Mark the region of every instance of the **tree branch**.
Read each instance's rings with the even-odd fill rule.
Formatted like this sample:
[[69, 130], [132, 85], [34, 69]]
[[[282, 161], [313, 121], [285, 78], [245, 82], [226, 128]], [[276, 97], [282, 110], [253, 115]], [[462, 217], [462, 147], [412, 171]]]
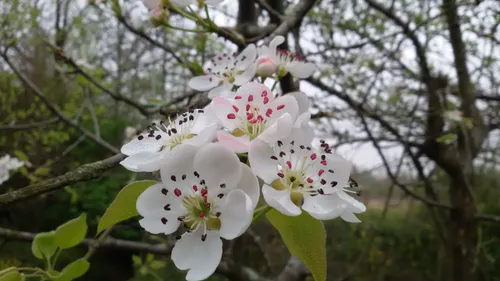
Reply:
[[28, 124], [15, 124], [0, 126], [0, 130], [27, 130], [34, 129], [46, 126], [55, 123], [60, 119], [56, 117], [50, 119], [42, 121], [30, 123]]
[[115, 93], [111, 91], [102, 85], [86, 72], [78, 65], [76, 63], [71, 57], [66, 56], [66, 54], [60, 49], [46, 41], [46, 44], [50, 46], [54, 51], [57, 56], [62, 59], [62, 61], [74, 68], [76, 74], [79, 74], [85, 78], [90, 82], [96, 87], [113, 98], [113, 99], [117, 101], [121, 101], [128, 105], [132, 106], [132, 107], [137, 109], [140, 113], [146, 116], [150, 115], [152, 112], [149, 111], [144, 107], [135, 101], [134, 101], [129, 98], [124, 96], [119, 93]]
[[119, 164], [126, 156], [120, 153], [106, 159], [92, 163], [83, 165], [72, 171], [60, 176], [42, 181], [11, 192], [5, 193], [0, 195], [0, 204], [9, 204], [41, 194], [45, 193], [82, 181], [86, 181], [97, 178], [110, 169]]
[[299, 23], [302, 19], [312, 8], [316, 2], [316, 0], [301, 0], [292, 10], [290, 13], [284, 16], [285, 20], [264, 40], [264, 45], [269, 45], [270, 41], [275, 37], [280, 35], [286, 37], [286, 34]]
[[[124, 249], [133, 251], [144, 252], [152, 253], [162, 255], [166, 255], [170, 254], [172, 248], [165, 244], [150, 244], [141, 242], [137, 242], [119, 239], [107, 238], [99, 244], [99, 247], [105, 248]], [[17, 240], [31, 242], [37, 234], [33, 233], [13, 230], [0, 227], [0, 237], [3, 237], [7, 239]], [[80, 244], [83, 246], [87, 246], [89, 247], [96, 244], [96, 240], [92, 239], [86, 239]]]

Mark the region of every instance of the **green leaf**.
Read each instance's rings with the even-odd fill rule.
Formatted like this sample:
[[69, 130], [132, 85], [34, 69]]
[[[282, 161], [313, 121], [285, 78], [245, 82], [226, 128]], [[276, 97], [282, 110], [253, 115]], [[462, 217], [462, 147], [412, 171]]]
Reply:
[[166, 262], [164, 261], [159, 260], [155, 260], [153, 261], [149, 264], [151, 268], [156, 270], [159, 269], [160, 269], [166, 266]]
[[69, 221], [62, 225], [57, 228], [55, 232], [55, 239], [56, 243], [60, 248], [64, 249], [73, 247], [77, 245], [83, 241], [86, 235], [88, 227], [86, 221], [86, 214], [82, 213], [79, 217]]
[[140, 256], [134, 255], [132, 257], [133, 264], [137, 266], [143, 265], [142, 264], [142, 260]]
[[130, 184], [124, 187], [118, 194], [115, 199], [108, 208], [99, 222], [98, 226], [97, 235], [105, 229], [120, 222], [139, 215], [138, 214], [136, 208], [136, 202], [138, 197], [149, 187], [159, 182], [156, 181], [145, 180], [143, 181], [138, 181]]
[[44, 259], [44, 258], [48, 259], [52, 257], [57, 249], [57, 245], [55, 239], [55, 231], [48, 232], [38, 233], [33, 240], [32, 245], [32, 252], [34, 256], [40, 259]]
[[14, 272], [10, 272], [2, 276], [0, 276], [0, 281], [22, 281], [23, 279], [21, 275], [18, 271], [12, 271]]
[[90, 266], [90, 263], [84, 259], [79, 259], [75, 261], [66, 266], [61, 272], [59, 276], [53, 280], [60, 281], [70, 281], [82, 276], [83, 275], [87, 272]]
[[268, 219], [278, 231], [291, 254], [301, 259], [311, 272], [315, 281], [326, 281], [326, 276], [326, 235], [324, 227], [321, 221], [315, 219], [305, 212], [298, 216], [294, 217], [284, 215], [272, 208], [266, 215]]

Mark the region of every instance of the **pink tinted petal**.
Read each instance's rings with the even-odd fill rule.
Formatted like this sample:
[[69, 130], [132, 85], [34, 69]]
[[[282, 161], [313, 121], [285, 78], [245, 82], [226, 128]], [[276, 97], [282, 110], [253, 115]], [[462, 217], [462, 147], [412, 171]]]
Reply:
[[229, 100], [225, 98], [218, 97], [213, 100], [213, 107], [214, 111], [222, 126], [230, 131], [232, 131], [239, 127], [239, 125], [240, 121], [236, 118], [232, 119], [228, 118], [229, 113], [230, 114], [234, 114], [236, 113], [233, 107], [233, 105]]
[[221, 130], [217, 132], [217, 138], [219, 142], [225, 145], [234, 152], [237, 153], [243, 153], [248, 151], [249, 149], [250, 144], [250, 140], [248, 135], [244, 135], [240, 137], [236, 137], [225, 131]]

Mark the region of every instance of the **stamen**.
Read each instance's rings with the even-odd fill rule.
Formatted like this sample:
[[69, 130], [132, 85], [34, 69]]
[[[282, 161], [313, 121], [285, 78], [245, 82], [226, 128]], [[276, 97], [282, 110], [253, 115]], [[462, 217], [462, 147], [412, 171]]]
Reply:
[[181, 190], [177, 188], [174, 189], [174, 194], [178, 197], [180, 197], [182, 194]]

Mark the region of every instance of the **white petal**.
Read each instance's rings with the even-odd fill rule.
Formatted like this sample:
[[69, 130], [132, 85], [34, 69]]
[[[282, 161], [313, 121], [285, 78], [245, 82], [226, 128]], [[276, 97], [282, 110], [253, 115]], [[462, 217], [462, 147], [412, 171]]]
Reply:
[[158, 7], [159, 7], [161, 1], [157, 0], [142, 0], [143, 4], [150, 10], [152, 10]]
[[220, 236], [228, 240], [234, 239], [239, 236], [248, 229], [252, 221], [254, 209], [251, 198], [240, 189], [234, 189], [228, 193], [225, 203], [221, 208], [221, 214], [220, 219], [221, 221]]
[[333, 219], [341, 215], [347, 208], [347, 204], [342, 200], [335, 194], [329, 195], [319, 195], [312, 197], [308, 195], [304, 196], [304, 204], [302, 205], [302, 209], [318, 220], [328, 220]]
[[272, 51], [275, 51], [279, 45], [283, 43], [285, 40], [285, 38], [284, 37], [279, 35], [272, 39], [269, 45], [269, 49]]
[[337, 185], [333, 188], [324, 188], [325, 193], [329, 193], [334, 192], [341, 190], [345, 185], [346, 187], [350, 174], [351, 170], [351, 166], [350, 162], [346, 160], [341, 156], [337, 154], [326, 154], [327, 166], [328, 170], [333, 170], [335, 173], [324, 173], [324, 179], [328, 182], [336, 181]]
[[[177, 230], [180, 225], [180, 221], [176, 218], [179, 216], [167, 215], [162, 217], [149, 216], [139, 220], [139, 224], [148, 232], [154, 234], [158, 234], [162, 233], [166, 235], [171, 234]], [[162, 221], [163, 218], [167, 219], [167, 221], [164, 225]]]
[[251, 167], [254, 173], [266, 183], [270, 184], [277, 179], [278, 167], [276, 160], [269, 158], [275, 154], [271, 146], [267, 143], [258, 139], [256, 139], [251, 142], [248, 157]]
[[230, 131], [232, 131], [239, 127], [238, 126], [240, 122], [236, 119], [229, 119], [227, 118], [228, 114], [232, 113], [235, 114], [235, 112], [232, 106], [233, 105], [229, 100], [225, 98], [218, 97], [213, 100], [213, 108], [217, 117], [219, 120], [221, 125]]
[[156, 171], [160, 169], [165, 152], [158, 152], [147, 151], [134, 154], [121, 161], [120, 164], [130, 171], [139, 172], [151, 172]]
[[174, 5], [180, 9], [182, 9], [188, 6], [197, 3], [193, 0], [170, 0], [173, 5]]
[[286, 94], [292, 96], [296, 99], [298, 106], [298, 113], [299, 115], [309, 111], [310, 106], [310, 101], [306, 95], [304, 93], [300, 92], [293, 92]]
[[310, 77], [314, 72], [316, 70], [316, 66], [314, 64], [310, 63], [304, 63], [299, 62], [295, 63], [292, 63], [286, 66], [286, 70], [292, 74], [293, 76], [301, 79]]
[[177, 146], [170, 152], [168, 156], [162, 164], [160, 171], [161, 178], [163, 183], [167, 186], [174, 186], [182, 191], [187, 191], [187, 189], [191, 190], [191, 186], [187, 184], [180, 184], [177, 182], [181, 180], [182, 175], [193, 176], [193, 159], [200, 148], [190, 145], [186, 144], [182, 144]]
[[211, 143], [201, 148], [195, 156], [193, 165], [195, 170], [200, 174], [200, 178], [204, 179], [209, 190], [219, 188], [221, 184], [226, 184], [227, 187], [235, 187], [237, 184], [241, 176], [241, 169], [240, 162], [236, 154], [220, 143]]
[[303, 126], [299, 127], [294, 127], [291, 131], [289, 135], [286, 139], [283, 139], [283, 142], [288, 143], [292, 141], [294, 141], [296, 145], [302, 145], [309, 146], [314, 138], [315, 137], [314, 130], [311, 126], [306, 123], [301, 125]]
[[217, 138], [219, 142], [225, 145], [233, 151], [233, 152], [238, 153], [243, 153], [248, 151], [249, 149], [250, 143], [250, 139], [248, 135], [244, 135], [240, 137], [236, 137], [232, 135], [225, 131], [221, 131], [223, 130], [217, 132]]
[[240, 178], [238, 186], [235, 188], [240, 189], [246, 193], [250, 198], [251, 199], [253, 208], [255, 208], [257, 205], [259, 201], [260, 196], [260, 192], [259, 183], [257, 178], [253, 173], [250, 167], [243, 163], [240, 163], [240, 164], [242, 171], [241, 178]]
[[157, 140], [153, 137], [147, 137], [147, 135], [143, 133], [143, 139], [140, 140], [137, 138], [134, 139], [121, 147], [121, 153], [126, 155], [129, 156], [138, 153], [142, 152], [149, 151], [155, 152], [161, 150], [163, 139]]
[[290, 198], [291, 193], [289, 189], [278, 191], [264, 183], [262, 190], [263, 196], [267, 204], [283, 214], [289, 216], [297, 216], [301, 214], [301, 209], [292, 202]]
[[258, 136], [258, 139], [262, 140], [268, 143], [273, 143], [281, 139], [288, 137], [292, 129], [293, 124], [292, 115], [286, 113], [273, 122], [272, 125], [265, 129], [263, 133]]
[[219, 121], [216, 114], [214, 107], [213, 102], [203, 108], [204, 113], [198, 114], [194, 123], [190, 131], [194, 134], [199, 134], [208, 127], [215, 125], [219, 125]]
[[215, 124], [211, 124], [213, 125], [207, 127], [195, 136], [185, 141], [184, 143], [187, 144], [195, 146], [200, 146], [204, 144], [212, 142], [215, 138], [218, 127], [219, 126]]
[[348, 204], [348, 206], [347, 204], [349, 210], [354, 213], [361, 213], [366, 211], [366, 206], [362, 203], [357, 200], [351, 196], [349, 196], [346, 192], [342, 191], [341, 191], [336, 192], [336, 193], [340, 199], [341, 199]]
[[213, 6], [217, 5], [223, 2], [225, 0], [205, 0], [205, 2], [204, 0], [205, 4]]
[[194, 77], [188, 82], [188, 86], [193, 89], [199, 91], [207, 91], [217, 86], [220, 80], [218, 77], [211, 75], [205, 75], [201, 76]]
[[239, 86], [244, 84], [250, 81], [255, 77], [256, 71], [256, 66], [257, 65], [253, 64], [249, 66], [248, 67], [242, 74], [236, 74], [234, 84]]
[[[161, 183], [160, 183], [148, 187], [138, 198], [136, 202], [136, 208], [139, 214], [144, 217], [153, 216], [159, 217], [166, 216], [172, 214], [176, 218], [181, 215], [185, 213], [185, 209], [182, 205], [182, 201], [178, 198], [172, 195], [171, 189], [166, 195], [162, 192], [169, 189]], [[169, 204], [170, 210], [168, 211], [164, 209], [167, 204]]]
[[256, 58], [257, 52], [256, 46], [253, 44], [249, 44], [236, 58], [236, 70], [238, 71], [242, 71], [246, 69], [251, 65], [254, 64]]
[[231, 94], [231, 92], [232, 84], [225, 83], [220, 86], [216, 87], [209, 91], [208, 96], [208, 98], [212, 99], [219, 96], [230, 96]]
[[[271, 118], [273, 120], [278, 118], [284, 114], [287, 113], [291, 115], [293, 122], [295, 122], [299, 112], [299, 107], [297, 101], [294, 96], [290, 95], [286, 95], [278, 98], [270, 103], [269, 106], [273, 111], [273, 115], [272, 113]], [[279, 110], [278, 111], [278, 107], [283, 108]]]
[[351, 212], [343, 212], [340, 217], [345, 221], [353, 223], [357, 223], [362, 222]]
[[201, 240], [202, 231], [200, 230], [183, 235], [181, 239], [177, 241], [172, 251], [171, 258], [177, 268], [184, 270], [189, 269], [186, 278], [189, 281], [196, 281], [206, 279], [214, 273], [222, 258], [222, 243], [218, 231], [208, 231], [205, 242]]

